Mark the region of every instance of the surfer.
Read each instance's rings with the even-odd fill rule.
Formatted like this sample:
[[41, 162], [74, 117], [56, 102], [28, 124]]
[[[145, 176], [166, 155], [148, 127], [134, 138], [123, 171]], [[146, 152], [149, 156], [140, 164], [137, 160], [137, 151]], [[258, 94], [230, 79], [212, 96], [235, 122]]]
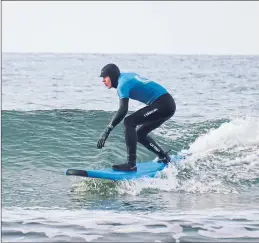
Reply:
[[[97, 144], [97, 148], [101, 149], [104, 145], [107, 138], [116, 125], [120, 123], [124, 118], [124, 129], [127, 152], [127, 159], [126, 163], [115, 165], [112, 166], [113, 170], [122, 171], [137, 171], [136, 162], [136, 155], [137, 141], [158, 156], [158, 162], [165, 163], [170, 163], [170, 155], [164, 151], [148, 134], [153, 130], [157, 128], [174, 115], [176, 108], [175, 101], [165, 88], [159, 84], [151, 80], [142, 77], [135, 73], [121, 73], [119, 68], [114, 64], [106, 64], [101, 70], [100, 78], [102, 76], [104, 83], [108, 89], [115, 88], [117, 91], [119, 98], [119, 108], [107, 127], [101, 135]], [[127, 116], [129, 99], [133, 99], [146, 104], [146, 106]]]

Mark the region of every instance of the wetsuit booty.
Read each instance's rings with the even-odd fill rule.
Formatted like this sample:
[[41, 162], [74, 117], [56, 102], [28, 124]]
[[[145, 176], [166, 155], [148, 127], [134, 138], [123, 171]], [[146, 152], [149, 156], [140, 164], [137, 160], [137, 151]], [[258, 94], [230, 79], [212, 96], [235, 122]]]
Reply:
[[122, 164], [114, 165], [112, 166], [113, 170], [120, 171], [137, 171], [137, 169], [136, 165], [134, 165], [127, 163]]
[[167, 151], [163, 157], [159, 157], [158, 161], [156, 162], [161, 163], [168, 164], [171, 160], [171, 158], [169, 154], [170, 151], [168, 151], [168, 153]]

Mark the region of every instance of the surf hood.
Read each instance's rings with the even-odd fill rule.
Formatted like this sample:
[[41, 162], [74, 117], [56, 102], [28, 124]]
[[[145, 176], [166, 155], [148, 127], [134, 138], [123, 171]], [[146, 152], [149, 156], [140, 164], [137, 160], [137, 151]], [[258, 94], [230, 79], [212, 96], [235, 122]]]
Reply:
[[112, 86], [113, 88], [117, 88], [118, 84], [118, 80], [120, 75], [120, 70], [117, 65], [111, 63], [106, 65], [101, 69], [101, 73], [100, 76], [101, 77], [105, 78], [103, 77], [109, 76], [111, 80]]

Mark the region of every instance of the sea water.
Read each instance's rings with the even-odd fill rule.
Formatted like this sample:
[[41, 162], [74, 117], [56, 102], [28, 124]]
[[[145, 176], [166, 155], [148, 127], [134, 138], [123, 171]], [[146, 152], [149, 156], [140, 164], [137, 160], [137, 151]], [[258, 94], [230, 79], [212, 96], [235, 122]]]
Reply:
[[[66, 54], [41, 53], [27, 54], [4, 53], [2, 61], [2, 242], [58, 242], [62, 241], [111, 242], [247, 242], [258, 242], [259, 236], [259, 56], [222, 56], [122, 55]], [[99, 136], [106, 127], [119, 106], [116, 89], [107, 90], [99, 76], [101, 67], [110, 62], [117, 64], [123, 72], [136, 72], [143, 76], [161, 83], [174, 97], [177, 107], [175, 115], [150, 135], [166, 150], [171, 149], [172, 154], [188, 154], [187, 158], [177, 166], [171, 165], [154, 179], [142, 179], [133, 181], [117, 182], [76, 177], [65, 176], [64, 171], [69, 168], [88, 169], [110, 168], [114, 163], [123, 163], [126, 158], [126, 149], [122, 122], [114, 129], [107, 140], [103, 149], [99, 150], [96, 146]], [[139, 162], [156, 159], [155, 155], [138, 144], [137, 157]], [[129, 114], [145, 106], [137, 101], [129, 101]]]

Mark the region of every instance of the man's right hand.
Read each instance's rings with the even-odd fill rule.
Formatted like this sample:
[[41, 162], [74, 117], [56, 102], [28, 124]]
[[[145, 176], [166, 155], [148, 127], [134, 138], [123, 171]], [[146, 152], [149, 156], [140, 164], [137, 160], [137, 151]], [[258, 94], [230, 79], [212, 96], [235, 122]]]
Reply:
[[104, 147], [105, 142], [109, 135], [112, 129], [109, 127], [107, 127], [103, 133], [101, 135], [99, 139], [97, 144], [97, 148], [100, 149], [103, 147]]

